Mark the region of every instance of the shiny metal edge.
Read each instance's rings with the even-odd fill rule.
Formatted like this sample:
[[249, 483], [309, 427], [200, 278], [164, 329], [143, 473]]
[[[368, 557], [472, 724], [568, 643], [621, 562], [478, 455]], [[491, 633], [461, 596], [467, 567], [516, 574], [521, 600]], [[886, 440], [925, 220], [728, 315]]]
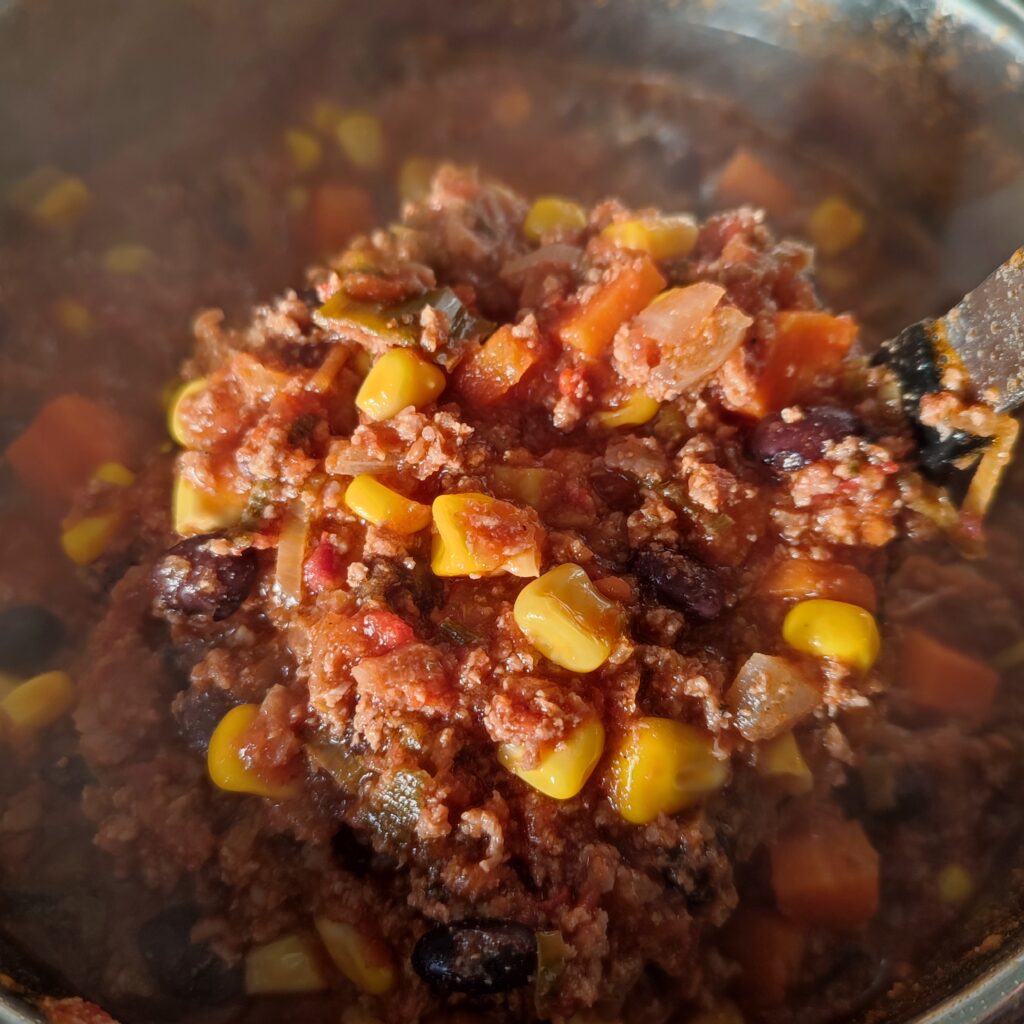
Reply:
[[1016, 950], [1009, 958], [998, 963], [971, 981], [970, 985], [912, 1019], [908, 1024], [1012, 1024], [1024, 1019], [1024, 945], [1018, 940]]

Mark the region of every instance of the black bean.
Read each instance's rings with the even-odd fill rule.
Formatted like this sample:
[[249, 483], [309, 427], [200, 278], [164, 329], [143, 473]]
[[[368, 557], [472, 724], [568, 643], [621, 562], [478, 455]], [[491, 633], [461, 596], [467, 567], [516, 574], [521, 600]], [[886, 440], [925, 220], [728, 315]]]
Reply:
[[659, 600], [701, 621], [715, 620], [724, 610], [726, 596], [724, 582], [719, 572], [690, 554], [661, 547], [649, 547], [638, 552], [633, 559], [633, 570], [641, 584], [653, 589]]
[[207, 945], [191, 942], [190, 933], [199, 916], [195, 908], [188, 905], [176, 905], [161, 911], [142, 925], [139, 935], [140, 948], [155, 981], [168, 994], [187, 1001], [205, 1004], [221, 1003], [239, 994], [241, 978], [239, 972], [230, 968]]
[[65, 628], [60, 619], [50, 611], [38, 605], [18, 605], [0, 612], [0, 670], [21, 674], [36, 672], [46, 667], [65, 639]]
[[237, 554], [220, 554], [211, 550], [210, 543], [218, 539], [215, 535], [203, 535], [184, 540], [170, 549], [155, 570], [154, 579], [159, 601], [165, 608], [188, 615], [203, 615], [218, 621], [226, 618], [236, 611], [251, 591], [257, 576], [257, 556], [252, 548]]
[[859, 432], [862, 427], [857, 416], [848, 410], [836, 407], [813, 407], [805, 410], [803, 417], [793, 422], [786, 422], [779, 413], [768, 415], [758, 423], [750, 437], [750, 450], [753, 457], [781, 471], [793, 471], [821, 458], [828, 443]]
[[429, 985], [442, 992], [458, 992], [477, 995], [505, 992], [525, 985], [537, 969], [537, 948], [535, 933], [525, 926], [511, 922], [489, 921], [473, 921], [438, 926], [425, 933], [416, 944], [412, 956], [412, 967]]
[[617, 511], [632, 512], [642, 504], [642, 498], [640, 481], [635, 475], [627, 471], [601, 469], [592, 473], [589, 478], [591, 486], [605, 504]]
[[230, 696], [222, 690], [205, 690], [187, 689], [175, 701], [174, 712], [180, 735], [188, 747], [198, 754], [206, 756], [210, 739], [217, 725], [234, 704]]

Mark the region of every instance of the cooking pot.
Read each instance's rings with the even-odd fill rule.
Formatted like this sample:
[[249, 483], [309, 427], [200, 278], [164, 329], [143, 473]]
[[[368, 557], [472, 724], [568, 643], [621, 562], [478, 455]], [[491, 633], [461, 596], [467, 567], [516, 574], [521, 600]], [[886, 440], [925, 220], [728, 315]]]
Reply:
[[[429, 74], [431, 62], [484, 51], [590, 64], [610, 74], [633, 73], [683, 80], [696, 95], [743, 110], [765, 132], [864, 185], [884, 207], [934, 242], [932, 262], [899, 309], [878, 309], [871, 324], [879, 336], [909, 320], [940, 312], [1024, 241], [1024, 6], [1010, 0], [843, 0], [541, 0], [516, 3], [462, 0], [437, 5], [380, 0], [371, 5], [337, 0], [169, 0], [142, 4], [124, 0], [0, 2], [0, 186], [45, 163], [71, 168], [84, 176], [125, 159], [154, 168], [199, 138], [214, 139], [223, 150], [318, 67], [342, 68], [363, 95], [386, 90], [409, 66], [397, 57], [413, 48], [425, 55], [419, 73]], [[1024, 945], [1014, 917], [1018, 894], [1003, 880], [946, 943], [922, 977], [899, 997], [874, 1000], [863, 1011], [880, 1019], [969, 1024], [1024, 1018]], [[6, 939], [0, 947], [0, 970], [15, 983], [0, 998], [0, 1022], [40, 1020], [16, 992], [61, 991], [60, 964], [41, 964]]]

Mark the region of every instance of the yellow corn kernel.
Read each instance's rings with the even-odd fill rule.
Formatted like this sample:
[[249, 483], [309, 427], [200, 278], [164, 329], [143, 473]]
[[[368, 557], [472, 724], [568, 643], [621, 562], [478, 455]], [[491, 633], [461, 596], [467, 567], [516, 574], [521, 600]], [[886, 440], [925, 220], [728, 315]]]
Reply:
[[671, 719], [649, 717], [640, 719], [631, 726], [612, 760], [609, 771], [609, 796], [620, 815], [631, 824], [646, 824], [661, 814], [674, 814], [696, 803], [722, 786], [729, 776], [728, 762], [715, 756], [710, 738], [699, 730]]
[[93, 199], [90, 190], [79, 178], [64, 175], [32, 202], [28, 210], [28, 217], [38, 226], [56, 230], [64, 230], [70, 228], [78, 220]]
[[826, 256], [835, 256], [854, 245], [863, 236], [866, 226], [864, 216], [840, 196], [833, 196], [822, 201], [812, 212], [807, 223], [807, 234], [820, 253]]
[[309, 191], [306, 187], [296, 185], [288, 188], [285, 193], [285, 205], [290, 212], [296, 213], [300, 213], [306, 209], [309, 203], [310, 196]]
[[757, 770], [763, 776], [777, 780], [787, 792], [793, 795], [801, 795], [811, 791], [814, 782], [813, 775], [792, 732], [787, 732], [761, 745], [758, 750]]
[[382, 943], [366, 936], [351, 924], [337, 921], [322, 916], [315, 919], [315, 927], [327, 952], [340, 971], [362, 992], [372, 995], [381, 995], [387, 992], [394, 986], [396, 975], [390, 955]]
[[554, 799], [567, 800], [579, 793], [597, 765], [604, 749], [605, 733], [602, 723], [596, 718], [580, 725], [541, 759], [538, 765], [532, 768], [521, 768], [521, 752], [513, 745], [503, 744], [498, 747], [497, 756], [501, 765], [541, 793]]
[[646, 252], [655, 260], [663, 260], [687, 256], [694, 249], [698, 234], [697, 223], [693, 217], [686, 215], [658, 216], [627, 220], [609, 225], [601, 233], [603, 237], [624, 248]]
[[587, 225], [587, 215], [583, 208], [570, 200], [555, 196], [545, 196], [537, 199], [530, 208], [526, 216], [523, 227], [524, 234], [530, 241], [538, 242], [545, 236], [557, 233], [575, 233], [581, 231]]
[[338, 124], [344, 116], [344, 112], [341, 106], [332, 100], [324, 98], [320, 98], [313, 103], [309, 115], [309, 121], [317, 131], [324, 135], [334, 135]]
[[621, 633], [621, 610], [618, 604], [608, 600], [597, 590], [584, 570], [578, 565], [567, 563], [552, 569], [522, 589], [515, 602], [513, 613], [518, 626], [537, 650], [551, 661], [571, 671], [584, 673], [594, 671], [606, 661]]
[[625, 402], [611, 409], [599, 412], [595, 416], [596, 421], [603, 427], [612, 428], [643, 425], [653, 419], [660, 409], [660, 403], [647, 395], [642, 390], [636, 389]]
[[407, 498], [381, 483], [371, 475], [363, 474], [354, 478], [346, 490], [344, 500], [349, 509], [361, 518], [377, 526], [382, 526], [402, 535], [409, 535], [425, 528], [431, 522], [431, 507]]
[[328, 988], [328, 978], [320, 959], [320, 952], [316, 943], [310, 935], [292, 934], [263, 945], [250, 949], [246, 956], [244, 965], [245, 987], [246, 994], [286, 994], [319, 992]]
[[556, 494], [561, 480], [560, 475], [554, 470], [542, 467], [496, 466], [491, 469], [490, 474], [496, 490], [503, 496], [538, 510], [546, 505], [551, 497]]
[[182, 536], [188, 536], [218, 531], [236, 525], [240, 519], [248, 503], [246, 497], [233, 492], [214, 494], [200, 490], [179, 477], [175, 482], [172, 504], [174, 530]]
[[355, 400], [357, 406], [371, 421], [381, 421], [391, 418], [409, 406], [420, 408], [437, 399], [445, 388], [446, 379], [443, 371], [411, 350], [403, 348], [392, 348], [385, 352], [372, 366], [360, 387]]
[[233, 708], [225, 714], [216, 727], [210, 739], [207, 758], [208, 773], [214, 784], [219, 788], [226, 791], [256, 795], [276, 799], [284, 799], [293, 793], [290, 786], [271, 786], [246, 765], [241, 755], [241, 747], [245, 737], [259, 712], [259, 704], [242, 704]]
[[320, 141], [311, 133], [301, 129], [293, 128], [285, 131], [283, 138], [285, 149], [292, 167], [295, 172], [300, 174], [310, 172], [318, 166], [322, 158], [322, 147]]
[[106, 550], [118, 529], [121, 517], [114, 513], [106, 513], [82, 518], [64, 528], [61, 537], [61, 546], [66, 556], [78, 565], [87, 565], [97, 560]]
[[22, 680], [16, 676], [6, 672], [0, 672], [0, 701], [6, 698], [17, 686], [21, 685]]
[[106, 270], [110, 273], [118, 275], [132, 275], [140, 272], [153, 261], [154, 257], [152, 250], [143, 245], [126, 243], [110, 247], [104, 255], [103, 263]]
[[95, 328], [95, 319], [92, 313], [81, 302], [69, 297], [62, 297], [55, 302], [52, 307], [53, 318], [58, 327], [68, 334], [79, 337], [87, 337]]
[[127, 466], [117, 462], [105, 462], [98, 467], [93, 475], [93, 480], [107, 485], [122, 487], [129, 487], [135, 482], [136, 476]]
[[398, 190], [400, 198], [403, 203], [418, 201], [426, 197], [429, 193], [436, 162], [427, 158], [413, 157], [405, 160], [401, 166], [398, 178]]
[[464, 520], [466, 516], [505, 518], [518, 518], [523, 514], [509, 504], [482, 493], [467, 493], [441, 495], [434, 500], [431, 509], [434, 529], [431, 562], [431, 569], [435, 575], [443, 577], [492, 575], [503, 572], [522, 577], [536, 576], [539, 572], [540, 553], [535, 544], [510, 557], [498, 550], [471, 544], [470, 535]]
[[938, 895], [944, 903], [955, 905], [966, 902], [973, 894], [975, 886], [973, 877], [967, 869], [958, 863], [952, 863], [941, 869], [937, 881]]
[[877, 658], [880, 647], [880, 638], [874, 617], [865, 609], [849, 603], [824, 599], [813, 599], [798, 603], [787, 614], [782, 627], [783, 638], [791, 647], [806, 654], [834, 659], [864, 672], [869, 670]]
[[352, 164], [362, 170], [372, 170], [382, 165], [385, 155], [385, 142], [381, 123], [376, 116], [363, 112], [354, 112], [341, 117], [335, 128], [335, 134], [340, 146]]
[[187, 433], [181, 420], [182, 403], [205, 388], [207, 384], [207, 378], [199, 378], [182, 383], [172, 391], [167, 404], [167, 427], [172, 440], [183, 447], [188, 447]]
[[28, 730], [40, 730], [52, 724], [69, 712], [75, 704], [76, 694], [74, 683], [65, 671], [51, 671], [36, 676], [17, 686], [0, 701], [0, 710], [18, 727]]

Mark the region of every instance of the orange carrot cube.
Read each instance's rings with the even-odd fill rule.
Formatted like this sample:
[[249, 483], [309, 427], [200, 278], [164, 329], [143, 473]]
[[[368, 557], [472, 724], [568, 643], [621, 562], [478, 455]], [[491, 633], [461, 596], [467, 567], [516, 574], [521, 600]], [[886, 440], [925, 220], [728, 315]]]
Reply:
[[920, 630], [906, 629], [902, 636], [900, 677], [903, 689], [915, 704], [928, 709], [961, 718], [982, 719], [990, 713], [1000, 680], [998, 672], [986, 664], [948, 646]]
[[316, 254], [326, 254], [341, 250], [354, 236], [370, 231], [375, 223], [375, 215], [371, 198], [364, 189], [333, 183], [323, 183], [314, 190], [311, 196], [308, 209], [312, 245]]
[[528, 339], [517, 337], [511, 325], [503, 325], [481, 345], [473, 350], [458, 366], [455, 377], [460, 392], [472, 403], [478, 405], [489, 405], [503, 398], [538, 360], [540, 356], [539, 347]]
[[719, 199], [729, 205], [750, 204], [761, 208], [776, 217], [783, 216], [791, 210], [795, 201], [795, 192], [784, 180], [747, 149], [740, 147], [720, 172], [717, 181], [716, 192]]
[[760, 595], [781, 600], [803, 600], [814, 598], [842, 601], [859, 606], [873, 613], [877, 607], [877, 598], [874, 584], [870, 578], [854, 567], [831, 561], [820, 561], [807, 558], [787, 558], [775, 564], [766, 574], [757, 588]]
[[615, 277], [599, 285], [586, 301], [572, 309], [556, 328], [556, 334], [564, 345], [574, 348], [590, 358], [598, 358], [607, 349], [620, 326], [644, 309], [656, 295], [666, 287], [666, 282], [651, 259], [645, 256], [621, 268]]
[[804, 927], [768, 910], [741, 908], [728, 923], [723, 935], [723, 951], [738, 964], [742, 971], [741, 984], [745, 998], [756, 1007], [767, 1008], [781, 1005], [797, 975], [803, 958], [806, 936]]
[[16, 476], [30, 492], [52, 509], [58, 510], [67, 505], [88, 481], [98, 466], [106, 462], [129, 463], [131, 458], [130, 430], [118, 415], [104, 405], [76, 394], [65, 394], [52, 399], [42, 407], [25, 431], [8, 446], [6, 456]]
[[[727, 391], [723, 400], [732, 410], [755, 418], [759, 418], [797, 402], [815, 388], [817, 384], [835, 376], [856, 339], [858, 328], [853, 318], [814, 311], [785, 311], [775, 315], [773, 336], [767, 340], [762, 365], [753, 370], [753, 380], [733, 395]], [[751, 373], [742, 366], [748, 355], [742, 351], [730, 356], [731, 377], [738, 378]]]
[[770, 850], [772, 885], [779, 909], [784, 916], [803, 924], [841, 930], [854, 930], [867, 923], [877, 911], [879, 900], [879, 856], [859, 823], [836, 818], [818, 821], [803, 829], [780, 837]]

